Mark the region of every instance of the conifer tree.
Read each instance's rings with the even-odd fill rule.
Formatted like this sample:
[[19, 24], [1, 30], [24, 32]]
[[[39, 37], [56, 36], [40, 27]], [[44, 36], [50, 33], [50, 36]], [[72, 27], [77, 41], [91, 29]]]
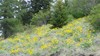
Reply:
[[61, 1], [63, 0], [58, 0], [56, 4], [55, 4], [53, 8], [54, 8], [52, 13], [51, 24], [53, 24], [54, 27], [61, 27], [67, 23], [67, 20], [68, 12], [66, 8], [68, 8], [64, 5], [66, 4]]
[[[2, 0], [2, 2], [0, 4], [0, 17], [4, 18], [3, 19], [1, 24], [2, 24], [3, 29], [1, 30], [3, 30], [3, 34], [5, 38], [6, 38], [12, 35], [16, 32], [18, 31], [16, 30], [20, 31], [18, 29], [22, 26], [19, 19], [16, 18], [20, 9], [19, 1], [17, 0]], [[19, 26], [20, 26], [19, 28], [15, 28]]]

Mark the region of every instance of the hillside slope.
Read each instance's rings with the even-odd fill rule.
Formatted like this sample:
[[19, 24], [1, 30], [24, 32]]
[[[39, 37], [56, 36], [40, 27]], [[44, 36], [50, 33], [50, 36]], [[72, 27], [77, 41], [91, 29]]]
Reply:
[[94, 34], [95, 31], [92, 26], [87, 20], [86, 22], [86, 18], [81, 18], [77, 19], [73, 21], [67, 25], [62, 28], [58, 29], [57, 28], [53, 29], [50, 29], [51, 25], [44, 25], [40, 27], [38, 27], [31, 29], [31, 31], [18, 34], [15, 36], [14, 36], [2, 41], [0, 41], [0, 54], [6, 54], [12, 56], [71, 56], [75, 55], [73, 56], [86, 55], [92, 55], [89, 53], [93, 52], [93, 54], [92, 54], [93, 56], [95, 51], [96, 53], [98, 45], [97, 47], [96, 45], [100, 44], [99, 41], [100, 37], [100, 33]]

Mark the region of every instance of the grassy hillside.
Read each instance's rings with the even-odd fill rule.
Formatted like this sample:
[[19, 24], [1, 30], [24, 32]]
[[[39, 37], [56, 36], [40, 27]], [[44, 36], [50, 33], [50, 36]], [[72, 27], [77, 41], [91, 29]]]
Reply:
[[71, 22], [67, 25], [62, 28], [58, 29], [57, 28], [53, 29], [50, 29], [51, 25], [44, 25], [40, 27], [33, 28], [30, 30], [26, 31], [23, 33], [19, 33], [15, 36], [13, 36], [5, 40], [0, 41], [0, 54], [6, 54], [12, 56], [23, 56], [21, 55], [26, 56], [58, 56], [56, 55], [63, 56], [71, 56], [75, 55], [73, 56], [83, 55], [87, 55], [92, 52], [96, 52], [98, 47], [99, 46], [95, 46], [99, 44], [100, 44], [99, 41], [100, 37], [100, 33], [95, 33], [95, 31], [91, 24], [86, 20], [88, 18], [81, 18], [77, 19]]

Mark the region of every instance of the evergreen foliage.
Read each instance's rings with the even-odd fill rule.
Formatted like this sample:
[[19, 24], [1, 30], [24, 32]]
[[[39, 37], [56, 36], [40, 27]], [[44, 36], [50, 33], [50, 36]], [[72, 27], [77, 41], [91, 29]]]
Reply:
[[[18, 0], [8, 0], [10, 1], [6, 0], [4, 0], [1, 2], [0, 9], [0, 17], [3, 17], [2, 21], [3, 20], [1, 24], [3, 29], [3, 34], [5, 38], [6, 38], [16, 33], [17, 32], [21, 31], [22, 29], [21, 28], [22, 26], [20, 21], [21, 20], [16, 18], [20, 11], [20, 7], [19, 2]], [[20, 30], [20, 29], [21, 29], [21, 30]]]
[[23, 27], [21, 23], [18, 19], [12, 18], [7, 18], [5, 19], [4, 19], [2, 23], [3, 27], [3, 31], [5, 31], [3, 33], [5, 38], [10, 37], [10, 36], [15, 34], [15, 33], [23, 31]]
[[54, 27], [61, 27], [67, 23], [68, 12], [66, 7], [64, 3], [63, 4], [62, 0], [58, 0], [56, 4], [54, 5], [52, 14], [51, 23], [53, 26]]
[[92, 25], [97, 29], [100, 29], [100, 4], [99, 4], [95, 6], [94, 6], [91, 11], [90, 16]]
[[68, 4], [70, 13], [76, 18], [77, 18], [83, 17], [89, 15], [92, 8], [93, 7], [99, 3], [100, 3], [100, 1], [98, 0], [74, 0], [70, 1], [66, 0]]
[[32, 19], [31, 22], [32, 25], [38, 25], [36, 26], [47, 25], [45, 24], [49, 23], [50, 17], [50, 11], [44, 11], [42, 10], [38, 12], [39, 13], [34, 14]]
[[31, 10], [34, 14], [35, 13], [39, 12], [39, 10], [47, 9], [50, 8], [50, 2], [52, 2], [52, 0], [31, 0], [31, 5], [30, 6], [32, 7]]

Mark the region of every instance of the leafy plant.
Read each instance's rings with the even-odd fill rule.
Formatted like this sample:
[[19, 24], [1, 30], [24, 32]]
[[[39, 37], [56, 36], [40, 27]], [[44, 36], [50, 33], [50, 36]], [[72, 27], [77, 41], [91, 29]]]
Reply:
[[23, 30], [23, 27], [20, 21], [20, 20], [13, 18], [6, 18], [8, 19], [4, 19], [2, 23], [3, 29], [3, 33], [5, 38], [6, 38], [14, 34]]
[[48, 11], [41, 11], [43, 10], [39, 11], [38, 13], [34, 14], [32, 19], [31, 20], [31, 24], [39, 26], [47, 24], [50, 19], [50, 12]]
[[97, 5], [92, 8], [89, 18], [90, 16], [91, 23], [96, 29], [100, 29], [100, 4]]

